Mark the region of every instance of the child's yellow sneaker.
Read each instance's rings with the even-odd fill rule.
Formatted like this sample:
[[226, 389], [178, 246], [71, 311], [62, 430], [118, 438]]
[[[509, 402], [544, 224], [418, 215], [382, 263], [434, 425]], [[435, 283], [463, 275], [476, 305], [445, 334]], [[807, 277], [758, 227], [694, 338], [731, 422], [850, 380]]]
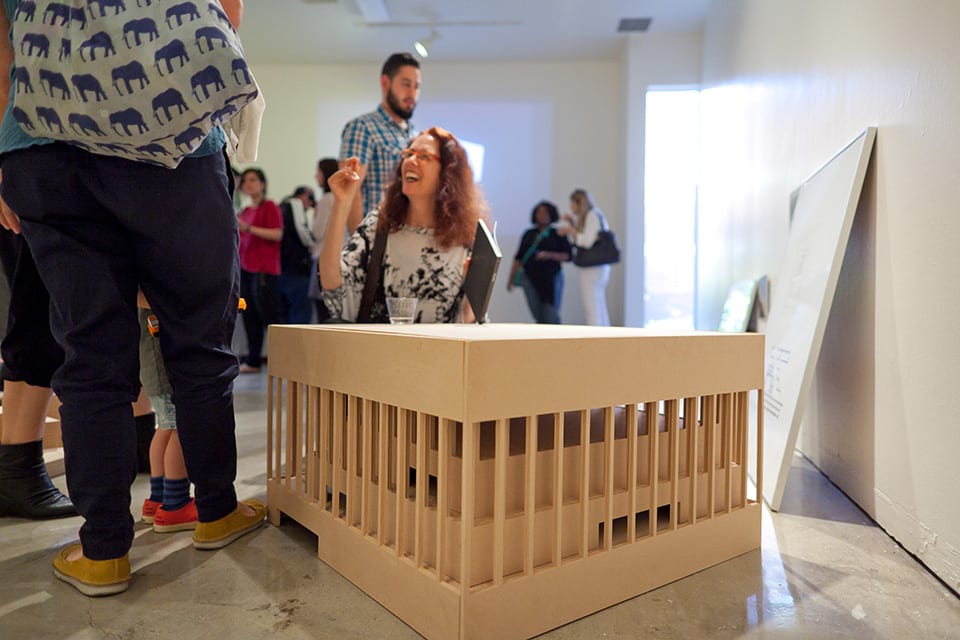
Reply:
[[57, 578], [70, 584], [83, 594], [89, 596], [106, 596], [123, 592], [128, 588], [131, 575], [129, 553], [117, 559], [105, 560], [92, 560], [82, 556], [75, 560], [67, 560], [71, 553], [81, 547], [80, 543], [75, 543], [63, 549], [53, 560], [54, 573]]
[[253, 509], [253, 515], [245, 515], [239, 504], [233, 512], [222, 518], [211, 522], [201, 522], [197, 524], [193, 538], [193, 546], [198, 549], [218, 549], [226, 546], [240, 537], [258, 528], [264, 521], [266, 514], [266, 507], [259, 500], [251, 499], [242, 503]]

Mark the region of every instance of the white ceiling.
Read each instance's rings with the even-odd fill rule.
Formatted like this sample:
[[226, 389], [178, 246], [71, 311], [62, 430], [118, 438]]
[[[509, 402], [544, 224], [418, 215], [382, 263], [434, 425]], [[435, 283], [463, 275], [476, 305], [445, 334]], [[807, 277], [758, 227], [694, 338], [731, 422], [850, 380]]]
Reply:
[[[621, 18], [652, 17], [649, 33], [700, 31], [710, 0], [245, 0], [244, 21], [240, 31], [248, 59], [254, 63], [306, 64], [311, 63], [379, 62], [395, 51], [413, 51], [413, 41], [429, 36], [432, 23], [439, 35], [430, 48], [430, 61], [451, 62], [508, 60], [512, 61], [583, 60], [610, 59], [618, 57], [628, 36], [616, 31]], [[364, 16], [385, 16], [389, 21], [375, 24], [367, 22]]]

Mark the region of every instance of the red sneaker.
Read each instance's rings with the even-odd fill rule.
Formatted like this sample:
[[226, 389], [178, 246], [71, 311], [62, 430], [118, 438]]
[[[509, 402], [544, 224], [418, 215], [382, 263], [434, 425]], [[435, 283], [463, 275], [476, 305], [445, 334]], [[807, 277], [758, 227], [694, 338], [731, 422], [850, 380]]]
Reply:
[[141, 522], [150, 524], [154, 523], [156, 512], [162, 505], [162, 503], [158, 501], [153, 501], [148, 498], [144, 500], [142, 508]]
[[171, 511], [167, 511], [161, 506], [156, 512], [153, 526], [154, 532], [165, 533], [189, 530], [193, 530], [197, 527], [198, 517], [194, 499], [191, 498], [188, 503], [178, 509]]

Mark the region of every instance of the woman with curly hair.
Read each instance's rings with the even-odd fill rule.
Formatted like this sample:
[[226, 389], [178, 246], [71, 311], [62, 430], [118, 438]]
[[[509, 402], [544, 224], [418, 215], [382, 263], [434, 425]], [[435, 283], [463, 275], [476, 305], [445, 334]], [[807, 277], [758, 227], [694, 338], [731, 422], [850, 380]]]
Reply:
[[387, 322], [386, 297], [411, 297], [419, 299], [415, 323], [471, 322], [474, 318], [462, 290], [465, 270], [479, 219], [487, 217], [487, 205], [474, 181], [464, 148], [450, 132], [434, 127], [418, 135], [401, 154], [401, 160], [377, 210], [368, 213], [344, 247], [341, 243], [351, 205], [359, 190], [358, 161], [352, 157], [327, 181], [335, 198], [328, 229], [319, 258], [320, 279], [324, 288], [324, 299], [331, 315], [345, 321], [357, 321], [377, 233], [384, 234], [386, 241], [381, 270], [369, 316], [360, 321]]

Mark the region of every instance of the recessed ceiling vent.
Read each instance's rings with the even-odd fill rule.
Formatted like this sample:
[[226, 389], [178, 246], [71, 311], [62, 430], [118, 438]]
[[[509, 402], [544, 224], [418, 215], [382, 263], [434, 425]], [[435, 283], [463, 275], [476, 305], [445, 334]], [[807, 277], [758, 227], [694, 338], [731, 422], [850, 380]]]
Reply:
[[641, 17], [639, 18], [621, 18], [617, 30], [618, 32], [631, 33], [646, 32], [649, 28], [653, 18], [647, 17]]

